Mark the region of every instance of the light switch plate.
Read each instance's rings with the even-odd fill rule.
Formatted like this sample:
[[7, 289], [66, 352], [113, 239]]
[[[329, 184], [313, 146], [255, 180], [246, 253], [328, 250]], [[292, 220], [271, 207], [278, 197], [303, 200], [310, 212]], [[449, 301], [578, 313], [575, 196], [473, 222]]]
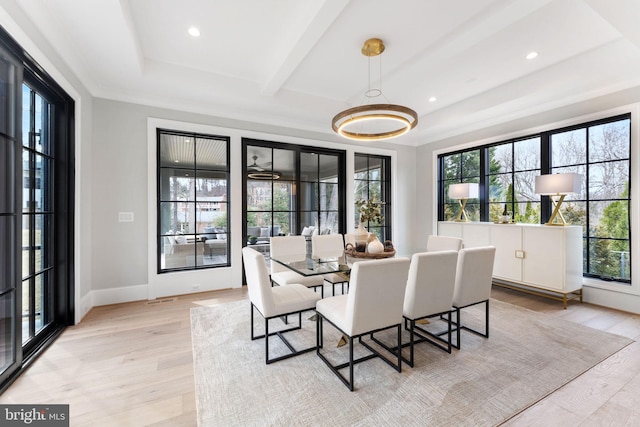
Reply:
[[134, 213], [132, 212], [119, 212], [119, 214], [118, 216], [119, 222], [133, 222], [134, 220]]
[[524, 259], [525, 257], [525, 252], [522, 250], [516, 250], [515, 253], [515, 257], [520, 259]]

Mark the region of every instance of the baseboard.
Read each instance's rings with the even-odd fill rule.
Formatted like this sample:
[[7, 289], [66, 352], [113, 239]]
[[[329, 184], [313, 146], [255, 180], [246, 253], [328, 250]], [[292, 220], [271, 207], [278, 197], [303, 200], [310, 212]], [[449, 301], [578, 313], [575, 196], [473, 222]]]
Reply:
[[148, 285], [139, 285], [98, 290], [90, 291], [92, 307], [104, 305], [115, 304], [135, 301], [146, 300], [148, 299]]
[[640, 296], [633, 294], [619, 292], [615, 292], [610, 290], [587, 286], [583, 286], [583, 301], [596, 305], [607, 307], [631, 313], [640, 314]]
[[75, 305], [80, 307], [79, 313], [76, 313], [76, 324], [80, 322], [89, 312], [93, 307], [92, 292], [88, 292], [85, 296], [81, 298], [79, 305]]
[[[123, 303], [137, 301], [152, 299], [149, 295], [149, 284], [124, 287], [112, 288], [100, 290], [95, 290], [91, 291], [81, 299], [80, 305], [81, 309], [81, 319], [94, 307], [98, 306]], [[163, 286], [161, 292], [156, 292], [155, 298], [160, 298], [168, 296], [183, 295], [230, 288], [227, 282], [210, 282], [208, 283], [186, 286], [180, 283], [175, 283]]]

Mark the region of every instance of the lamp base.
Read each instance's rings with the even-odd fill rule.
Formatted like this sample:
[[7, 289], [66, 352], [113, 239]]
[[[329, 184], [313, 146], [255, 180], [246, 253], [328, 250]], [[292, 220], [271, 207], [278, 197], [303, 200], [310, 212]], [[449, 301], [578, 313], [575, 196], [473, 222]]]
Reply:
[[467, 199], [459, 199], [460, 210], [459, 210], [458, 214], [455, 219], [455, 222], [470, 222], [470, 221], [465, 210], [466, 202], [467, 204]]
[[[550, 226], [564, 226], [568, 225], [565, 220], [560, 210], [560, 207], [565, 197], [564, 193], [556, 200], [553, 196], [549, 196], [553, 205], [554, 209], [548, 221], [545, 225]], [[556, 218], [558, 220], [556, 223]]]

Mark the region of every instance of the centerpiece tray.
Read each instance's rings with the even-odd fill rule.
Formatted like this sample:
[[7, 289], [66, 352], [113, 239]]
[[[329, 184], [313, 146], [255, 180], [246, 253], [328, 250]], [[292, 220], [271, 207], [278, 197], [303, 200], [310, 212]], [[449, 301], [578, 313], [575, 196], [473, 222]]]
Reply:
[[385, 248], [383, 252], [379, 253], [371, 253], [367, 251], [362, 252], [356, 251], [355, 247], [351, 243], [347, 243], [345, 247], [345, 255], [355, 258], [376, 259], [389, 258], [395, 256], [396, 252], [391, 241], [388, 240], [383, 243]]

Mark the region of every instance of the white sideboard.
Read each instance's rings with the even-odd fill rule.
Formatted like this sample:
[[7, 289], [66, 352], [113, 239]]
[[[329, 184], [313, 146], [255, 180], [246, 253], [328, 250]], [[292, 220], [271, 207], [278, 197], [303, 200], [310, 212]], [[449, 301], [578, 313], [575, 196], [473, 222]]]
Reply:
[[496, 279], [563, 294], [563, 300], [566, 308], [567, 294], [574, 293], [581, 298], [583, 267], [582, 230], [581, 226], [551, 226], [528, 224], [497, 224], [485, 222], [438, 222], [438, 234], [462, 238], [464, 248], [491, 245], [496, 246], [496, 255], [493, 275]]

